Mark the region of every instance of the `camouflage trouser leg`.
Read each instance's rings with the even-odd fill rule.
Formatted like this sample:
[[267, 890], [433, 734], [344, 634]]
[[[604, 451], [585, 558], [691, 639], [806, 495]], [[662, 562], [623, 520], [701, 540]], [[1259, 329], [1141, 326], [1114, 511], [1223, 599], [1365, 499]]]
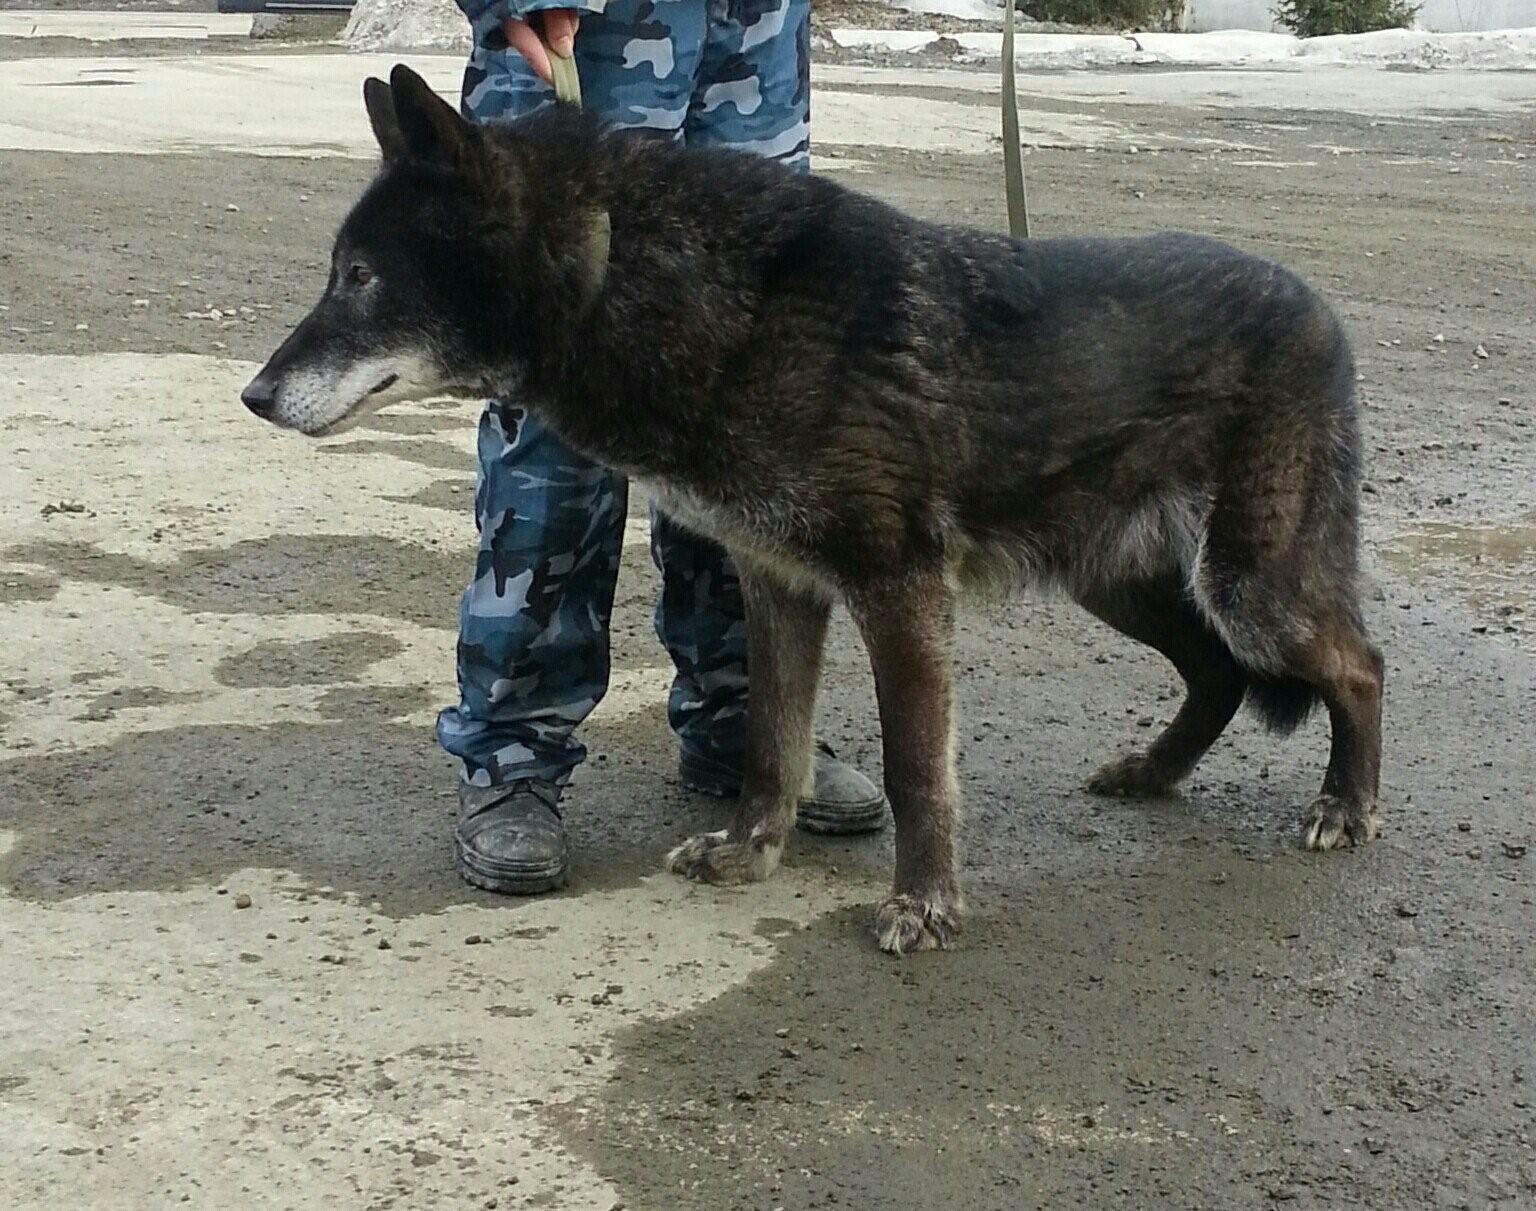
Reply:
[[[481, 421], [476, 519], [482, 536], [475, 577], [461, 603], [458, 669], [461, 702], [439, 714], [438, 739], [463, 762], [465, 778], [483, 786], [532, 777], [564, 782], [586, 753], [573, 732], [607, 691], [608, 625], [622, 541], [626, 496], [622, 480], [573, 451], [511, 401], [493, 401]], [[758, 151], [801, 169], [808, 167], [808, 0], [614, 0], [602, 14], [583, 13], [576, 49], [586, 105], [617, 125], [655, 130], [660, 136]], [[746, 685], [745, 637], [740, 585], [724, 551], [653, 512], [651, 550], [664, 580], [655, 625], [678, 670], [669, 699], [669, 719], [685, 747], [736, 765], [742, 751]], [[513, 51], [477, 44], [465, 76], [463, 111], [484, 122], [519, 116], [552, 98]]]

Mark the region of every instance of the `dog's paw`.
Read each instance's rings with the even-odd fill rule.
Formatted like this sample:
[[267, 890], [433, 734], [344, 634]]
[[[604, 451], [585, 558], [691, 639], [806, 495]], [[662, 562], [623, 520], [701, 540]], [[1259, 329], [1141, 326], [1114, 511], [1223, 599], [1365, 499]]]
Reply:
[[746, 842], [731, 841], [726, 830], [696, 835], [687, 839], [667, 854], [666, 865], [668, 870], [696, 881], [715, 884], [736, 884], [762, 881], [770, 876], [777, 867], [783, 848], [782, 844], [755, 838]]
[[922, 950], [948, 949], [956, 942], [962, 926], [962, 913], [960, 907], [939, 897], [925, 899], [911, 894], [895, 893], [881, 902], [876, 912], [876, 935], [881, 950], [898, 956]]
[[1303, 820], [1302, 846], [1307, 850], [1320, 851], [1367, 844], [1379, 835], [1379, 818], [1373, 805], [1324, 793], [1311, 803]]
[[1094, 795], [1135, 798], [1150, 798], [1168, 795], [1173, 790], [1173, 781], [1147, 755], [1136, 753], [1119, 758], [1103, 766], [1086, 781], [1085, 789]]

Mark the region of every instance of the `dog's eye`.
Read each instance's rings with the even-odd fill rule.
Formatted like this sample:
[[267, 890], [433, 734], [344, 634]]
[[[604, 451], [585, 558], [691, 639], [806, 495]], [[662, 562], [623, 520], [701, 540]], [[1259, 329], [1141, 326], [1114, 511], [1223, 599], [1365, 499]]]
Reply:
[[360, 286], [368, 284], [374, 277], [373, 271], [361, 265], [354, 265], [350, 268], [348, 276], [351, 283]]

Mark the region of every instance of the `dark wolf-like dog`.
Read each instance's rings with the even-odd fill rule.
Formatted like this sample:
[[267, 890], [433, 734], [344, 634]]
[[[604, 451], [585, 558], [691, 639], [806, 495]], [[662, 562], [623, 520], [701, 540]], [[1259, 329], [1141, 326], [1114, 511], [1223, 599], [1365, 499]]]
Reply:
[[743, 574], [750, 683], [745, 785], [730, 829], [687, 839], [668, 855], [670, 869], [709, 882], [764, 880], [777, 866], [811, 767], [813, 704], [830, 605], [845, 602], [870, 652], [882, 729], [886, 786], [896, 821], [895, 888], [876, 913], [880, 946], [897, 953], [950, 944], [963, 913], [954, 857], [957, 799], [950, 648], [955, 601], [970, 586], [1056, 584], [1109, 625], [1163, 653], [1188, 685], [1179, 713], [1145, 751], [1111, 761], [1088, 782], [1098, 794], [1159, 795], [1188, 773], [1246, 700], [1274, 728], [1293, 729], [1320, 698], [1332, 722], [1332, 748], [1321, 794], [1303, 811], [1302, 840], [1312, 850], [1366, 842], [1376, 835], [1382, 660], [1363, 628], [1357, 600], [1358, 444], [1351, 351], [1330, 308], [1284, 267], [1193, 235], [1024, 241], [922, 222], [824, 179], [797, 176], [761, 159], [615, 132], [562, 105], [505, 126], [471, 127], [406, 68], [364, 89], [384, 166], [339, 231], [325, 295], [245, 390], [245, 403], [276, 424], [319, 435], [388, 400], [437, 392], [511, 396], [535, 410], [576, 449], [651, 486], [665, 512], [727, 546]]

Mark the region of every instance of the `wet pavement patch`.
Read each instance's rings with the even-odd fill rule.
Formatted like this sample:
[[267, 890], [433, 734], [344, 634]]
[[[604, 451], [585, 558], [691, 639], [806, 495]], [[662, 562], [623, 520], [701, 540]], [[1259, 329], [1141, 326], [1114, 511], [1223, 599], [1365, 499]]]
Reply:
[[402, 438], [398, 439], [364, 439], [324, 445], [320, 448], [327, 454], [346, 454], [359, 455], [382, 454], [435, 470], [460, 471], [472, 471], [474, 466], [473, 457], [467, 447], [463, 449], [445, 442], [421, 438]]
[[251, 866], [291, 870], [313, 881], [402, 908], [463, 902], [465, 892], [448, 859], [444, 762], [424, 728], [364, 722], [345, 725], [196, 726], [133, 734], [81, 754], [27, 756], [0, 765], [0, 827], [16, 831], [16, 844], [0, 861], [0, 884], [16, 895], [46, 902], [109, 889], [160, 890], [219, 880], [231, 871]]
[[[451, 762], [436, 745], [429, 725], [394, 722], [398, 710], [430, 705], [434, 695], [425, 687], [338, 688], [323, 698], [322, 714], [338, 718], [325, 724], [203, 725], [134, 733], [81, 753], [31, 754], [0, 762], [0, 831], [13, 831], [13, 846], [0, 859], [0, 888], [24, 899], [48, 902], [115, 890], [164, 890], [220, 881], [234, 870], [251, 867], [291, 871], [310, 884], [380, 902], [389, 915], [402, 916], [471, 901], [515, 909], [517, 902], [469, 888], [454, 873], [451, 844], [456, 782]], [[626, 886], [657, 871], [665, 844], [720, 817], [719, 801], [699, 802], [676, 789], [670, 761], [655, 758], [672, 744], [659, 713], [590, 726], [585, 737], [594, 750], [620, 750], [622, 762], [601, 761], [581, 772], [563, 804], [578, 849], [570, 894]]]
[[213, 677], [223, 685], [244, 688], [301, 685], [325, 685], [361, 680], [369, 665], [393, 656], [404, 650], [403, 644], [391, 636], [375, 632], [352, 632], [315, 639], [296, 641], [272, 640], [226, 657], [214, 669]]
[[[1412, 923], [1377, 910], [1376, 894], [1407, 865], [1384, 850], [1322, 864], [1300, 853], [1259, 862], [1197, 847], [1167, 852], [1150, 865], [1017, 882], [1005, 902], [995, 885], [984, 898], [997, 907], [973, 922], [962, 950], [896, 962], [874, 952], [863, 907], [784, 935], [777, 960], [741, 985], [689, 1014], [635, 1027], [618, 1041], [618, 1069], [602, 1096], [559, 1109], [560, 1141], [584, 1154], [637, 1208], [945, 1208], [963, 1190], [965, 1208], [1265, 1206], [1276, 1200], [1308, 1205], [1418, 1206], [1430, 1186], [1452, 1201], [1527, 1188], [1526, 1115], [1517, 1111], [1531, 1009], [1512, 986], [1455, 988], [1432, 976], [1443, 1002], [1419, 1008], [1429, 949], [1451, 964], [1496, 943], [1519, 913], [1488, 899], [1490, 914], [1457, 942], [1433, 940]], [[1489, 1020], [1486, 1067], [1472, 1072], [1459, 1057], [1464, 1020]]]
[[382, 498], [397, 503], [410, 504], [442, 510], [467, 518], [471, 515], [474, 506], [475, 480], [471, 477], [436, 480], [409, 495], [387, 495]]
[[226, 547], [199, 548], [178, 553], [175, 563], [152, 562], [91, 547], [61, 543], [33, 543], [4, 550], [6, 558], [51, 568], [57, 576], [128, 588], [192, 612], [259, 615], [300, 614], [374, 615], [402, 619], [427, 627], [450, 629], [456, 626], [458, 596], [474, 567], [473, 547], [444, 551], [382, 536], [344, 535], [284, 535], [241, 541]]
[[478, 417], [471, 405], [461, 404], [453, 411], [445, 411], [398, 413], [382, 412], [368, 417], [357, 426], [359, 431], [368, 431], [407, 436], [422, 436], [447, 432], [463, 432], [467, 448], [472, 439]]
[[119, 686], [88, 701], [77, 718], [81, 721], [93, 722], [107, 719], [120, 710], [147, 709], [179, 703], [202, 700], [210, 696], [207, 692], [198, 690], [172, 691], [156, 686]]
[[57, 576], [15, 571], [0, 572], [0, 604], [52, 600], [57, 594], [60, 582]]
[[333, 720], [386, 719], [401, 719], [433, 706], [438, 700], [430, 686], [371, 685], [367, 686], [330, 688], [322, 694], [316, 705], [317, 712], [323, 718]]
[[1483, 611], [1492, 613], [1505, 630], [1518, 631], [1530, 625], [1533, 602], [1532, 584], [1536, 577], [1536, 513], [1504, 523], [1461, 524], [1425, 522], [1395, 538], [1384, 549], [1384, 557], [1391, 566], [1412, 578], [1453, 578], [1460, 596]]

